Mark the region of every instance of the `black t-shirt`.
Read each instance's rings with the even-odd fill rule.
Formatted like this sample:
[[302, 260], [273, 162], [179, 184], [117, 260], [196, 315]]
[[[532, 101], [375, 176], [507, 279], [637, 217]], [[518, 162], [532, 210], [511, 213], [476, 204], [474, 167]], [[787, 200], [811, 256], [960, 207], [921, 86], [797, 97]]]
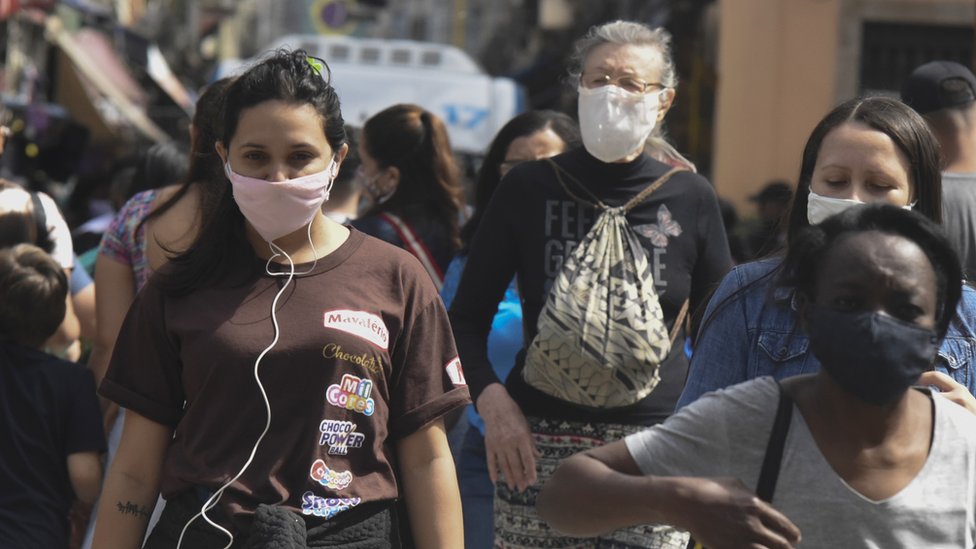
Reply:
[[[553, 167], [543, 161], [523, 163], [506, 176], [495, 193], [475, 236], [457, 294], [451, 308], [451, 320], [473, 398], [496, 379], [487, 357], [486, 342], [492, 319], [509, 281], [516, 275], [522, 302], [526, 343], [536, 335], [538, 317], [564, 259], [589, 231], [599, 211], [570, 197], [557, 181]], [[715, 192], [705, 179], [690, 172], [678, 173], [626, 215], [647, 253], [666, 322], [672, 326], [684, 301], [690, 298], [690, 310], [694, 312], [729, 269], [732, 262]], [[521, 353], [505, 385], [525, 414], [556, 419], [650, 425], [661, 421], [672, 413], [687, 376], [687, 359], [679, 340], [661, 369], [662, 381], [648, 397], [633, 406], [597, 411], [585, 410], [527, 386], [521, 374], [525, 353]], [[620, 206], [671, 168], [645, 155], [627, 164], [604, 164], [580, 148], [552, 159], [585, 186], [590, 193], [609, 206]], [[589, 197], [586, 193], [573, 190], [578, 197]]]
[[84, 452], [104, 452], [105, 444], [101, 415], [91, 372], [81, 366], [32, 349], [0, 342], [0, 547], [33, 549], [68, 547], [68, 511], [75, 496], [70, 485], [66, 459], [69, 454]]

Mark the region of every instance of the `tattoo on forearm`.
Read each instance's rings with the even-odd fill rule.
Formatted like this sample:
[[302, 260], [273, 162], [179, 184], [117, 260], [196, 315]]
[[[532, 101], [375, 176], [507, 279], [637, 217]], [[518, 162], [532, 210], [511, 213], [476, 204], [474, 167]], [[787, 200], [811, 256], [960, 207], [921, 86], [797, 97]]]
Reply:
[[146, 506], [142, 506], [130, 501], [123, 504], [120, 500], [116, 506], [119, 513], [123, 515], [130, 515], [146, 519], [150, 518], [151, 510]]

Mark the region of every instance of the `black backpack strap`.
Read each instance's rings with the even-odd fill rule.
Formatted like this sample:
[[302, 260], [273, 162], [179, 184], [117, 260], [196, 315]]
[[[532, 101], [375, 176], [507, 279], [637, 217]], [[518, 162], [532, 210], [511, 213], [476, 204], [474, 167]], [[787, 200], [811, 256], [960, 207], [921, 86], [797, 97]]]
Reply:
[[771, 503], [773, 498], [779, 474], [787, 436], [792, 418], [793, 400], [782, 386], [777, 382], [779, 390], [779, 402], [776, 415], [767, 445], [766, 451], [755, 493], [765, 502]]
[[[765, 454], [756, 490], [758, 497], [768, 503], [772, 503], [772, 499], [778, 478], [787, 436], [792, 418], [793, 400], [777, 380], [777, 386], [779, 390], [779, 399], [778, 406], [772, 429], [768, 440]], [[703, 549], [705, 547], [691, 538], [686, 549]]]
[[37, 192], [30, 192], [33, 210], [33, 216], [35, 224], [35, 244], [43, 247], [41, 243], [45, 242], [49, 236], [49, 232], [47, 226], [46, 214], [43, 205]]

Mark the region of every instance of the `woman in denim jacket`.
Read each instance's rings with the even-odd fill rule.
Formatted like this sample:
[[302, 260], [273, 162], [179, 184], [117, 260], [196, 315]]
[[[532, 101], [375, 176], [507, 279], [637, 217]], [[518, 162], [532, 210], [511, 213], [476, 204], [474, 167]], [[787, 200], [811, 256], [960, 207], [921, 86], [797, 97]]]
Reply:
[[[883, 202], [916, 210], [937, 222], [942, 223], [940, 157], [936, 141], [919, 115], [896, 99], [873, 97], [850, 100], [833, 109], [813, 130], [804, 150], [797, 192], [787, 220], [790, 240], [801, 228], [858, 203]], [[705, 393], [761, 376], [773, 376], [778, 379], [820, 370], [820, 364], [809, 350], [809, 338], [798, 325], [793, 290], [780, 284], [781, 256], [739, 265], [728, 274], [710, 300], [690, 364], [689, 378], [676, 408], [684, 407]], [[976, 359], [976, 290], [964, 284], [963, 295], [935, 363], [935, 372], [927, 372], [919, 382], [947, 392], [946, 396], [976, 412]]]

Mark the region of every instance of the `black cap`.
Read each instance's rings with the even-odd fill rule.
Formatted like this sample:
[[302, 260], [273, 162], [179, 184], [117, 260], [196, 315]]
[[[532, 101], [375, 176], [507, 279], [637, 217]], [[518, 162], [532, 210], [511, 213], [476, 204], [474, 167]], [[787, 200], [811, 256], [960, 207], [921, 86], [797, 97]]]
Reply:
[[750, 197], [751, 201], [760, 203], [769, 202], [788, 202], [792, 197], [792, 187], [787, 183], [780, 181], [775, 181], [768, 184], [758, 193]]
[[932, 61], [916, 68], [904, 83], [901, 92], [901, 99], [921, 115], [938, 110], [965, 105], [976, 101], [976, 78], [970, 69], [963, 65], [950, 61]]

